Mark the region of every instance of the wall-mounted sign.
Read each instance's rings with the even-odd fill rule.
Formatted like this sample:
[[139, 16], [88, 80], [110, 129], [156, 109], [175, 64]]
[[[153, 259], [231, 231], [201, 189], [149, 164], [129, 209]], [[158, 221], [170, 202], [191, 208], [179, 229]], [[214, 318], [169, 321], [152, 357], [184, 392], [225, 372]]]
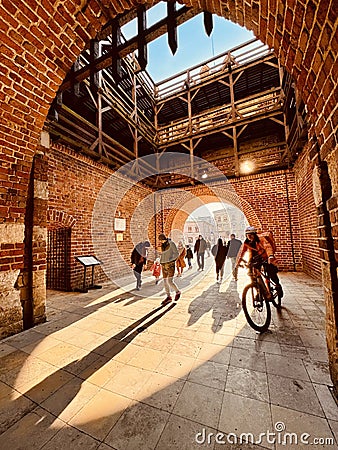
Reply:
[[123, 233], [116, 233], [116, 241], [119, 242], [123, 241]]
[[115, 231], [125, 231], [126, 229], [126, 219], [124, 218], [115, 218], [114, 221], [114, 227]]

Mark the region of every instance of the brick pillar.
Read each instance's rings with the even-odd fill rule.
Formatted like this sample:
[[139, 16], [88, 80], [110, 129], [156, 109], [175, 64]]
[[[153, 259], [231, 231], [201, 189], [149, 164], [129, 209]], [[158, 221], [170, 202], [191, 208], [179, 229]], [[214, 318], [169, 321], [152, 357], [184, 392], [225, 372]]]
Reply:
[[23, 283], [21, 287], [20, 293], [23, 312], [23, 327], [26, 329], [31, 327], [46, 320], [46, 268], [47, 246], [47, 201], [48, 197], [47, 188], [47, 160], [44, 154], [44, 147], [49, 147], [49, 137], [47, 133], [43, 132], [41, 136], [41, 145], [34, 157], [30, 179], [27, 202], [25, 220], [25, 239], [24, 268], [22, 271], [22, 277]]
[[[316, 204], [318, 216], [318, 236], [323, 280], [325, 303], [326, 301], [326, 331], [328, 350], [330, 374], [334, 385], [336, 395], [338, 398], [338, 336], [337, 332], [338, 326], [338, 304], [337, 259], [337, 225], [338, 197], [333, 190], [333, 186], [337, 172], [334, 173], [334, 169], [331, 164], [330, 169], [332, 173], [330, 175], [329, 166], [326, 161], [322, 161], [316, 147], [313, 158], [315, 164], [313, 175], [314, 196]], [[337, 171], [337, 160], [335, 169]]]
[[23, 256], [24, 224], [18, 223], [9, 223], [5, 222], [0, 224], [0, 315], [0, 339], [19, 332], [23, 330], [22, 311], [20, 300], [20, 293], [18, 288], [18, 284], [20, 279], [20, 270], [23, 264]]

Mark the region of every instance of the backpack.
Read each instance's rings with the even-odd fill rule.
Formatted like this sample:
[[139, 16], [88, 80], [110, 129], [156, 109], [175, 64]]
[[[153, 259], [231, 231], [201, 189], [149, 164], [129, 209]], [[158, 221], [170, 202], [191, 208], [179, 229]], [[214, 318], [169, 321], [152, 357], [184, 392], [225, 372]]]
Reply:
[[259, 236], [262, 237], [266, 239], [270, 245], [274, 254], [276, 253], [277, 247], [272, 231], [267, 231], [269, 232], [263, 233]]

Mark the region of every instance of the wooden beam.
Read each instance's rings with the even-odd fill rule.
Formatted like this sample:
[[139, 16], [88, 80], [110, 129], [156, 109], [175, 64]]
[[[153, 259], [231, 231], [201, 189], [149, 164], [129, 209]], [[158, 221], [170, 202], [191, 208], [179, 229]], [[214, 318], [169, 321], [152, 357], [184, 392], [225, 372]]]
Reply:
[[111, 50], [111, 63], [112, 75], [115, 81], [115, 82], [119, 82], [122, 77], [122, 71], [121, 60], [118, 53], [118, 48], [121, 44], [121, 30], [119, 25], [118, 20], [114, 19], [111, 24], [111, 43], [112, 41]]
[[137, 21], [138, 27], [137, 25], [138, 33], [138, 55], [137, 57], [141, 70], [145, 70], [147, 63], [147, 55], [146, 32], [146, 24], [147, 26], [146, 18], [147, 20], [146, 13], [146, 9], [144, 5], [142, 5], [137, 8]]
[[[138, 36], [136, 36], [118, 46], [118, 48], [111, 48], [108, 52], [97, 59], [94, 64], [87, 65], [75, 73], [65, 79], [65, 80], [58, 90], [62, 91], [70, 88], [75, 82], [81, 82], [90, 76], [91, 70], [96, 72], [108, 68], [111, 64], [113, 53], [117, 51], [119, 58], [123, 58], [137, 49], [138, 43]], [[145, 42], [148, 43], [167, 33], [167, 18], [164, 18], [145, 31], [144, 36]], [[189, 20], [201, 11], [194, 8], [183, 7], [176, 11], [175, 14], [176, 25], [178, 26]]]
[[213, 28], [213, 18], [212, 13], [208, 12], [209, 11], [205, 11], [203, 12], [204, 18], [204, 25], [206, 33], [209, 37], [211, 35]]
[[[95, 66], [95, 61], [98, 59], [99, 55], [99, 42], [94, 39], [90, 41], [90, 66], [93, 67]], [[93, 93], [94, 92], [95, 92], [99, 86], [99, 75], [97, 71], [91, 70], [90, 73], [90, 87]]]
[[[219, 127], [211, 126], [203, 131], [198, 132], [194, 133], [194, 138], [207, 136], [214, 133], [223, 132], [230, 129], [234, 126], [236, 122], [236, 126], [241, 125], [250, 124], [253, 122], [261, 120], [265, 118], [269, 119], [274, 116], [282, 114], [281, 110], [272, 110], [264, 113], [259, 113], [255, 116], [251, 116], [248, 118], [239, 118], [222, 123]], [[170, 147], [179, 143], [186, 142], [189, 140], [189, 136], [184, 136], [184, 137], [163, 142], [158, 144], [160, 149]]]
[[177, 50], [178, 44], [177, 39], [177, 35], [176, 10], [176, 4], [175, 0], [168, 0], [167, 3], [167, 28], [168, 40], [168, 44], [172, 52], [172, 54], [175, 54]]

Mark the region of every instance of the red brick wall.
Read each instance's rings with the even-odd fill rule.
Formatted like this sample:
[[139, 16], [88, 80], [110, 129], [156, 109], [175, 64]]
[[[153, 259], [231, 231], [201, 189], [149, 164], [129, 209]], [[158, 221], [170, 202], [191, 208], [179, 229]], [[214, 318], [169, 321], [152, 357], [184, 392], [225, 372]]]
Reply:
[[[117, 277], [125, 275], [125, 267], [110, 250], [110, 239], [114, 240], [113, 226], [114, 212], [109, 210], [110, 199], [108, 198], [101, 203], [102, 211], [97, 214], [102, 214], [106, 225], [111, 226], [111, 233], [104, 237], [99, 255], [94, 247], [92, 239], [92, 222], [94, 206], [101, 189], [105, 182], [111, 178], [113, 171], [93, 161], [66, 148], [55, 145], [48, 154], [48, 185], [49, 195], [48, 206], [49, 228], [64, 227], [71, 227], [71, 289], [81, 287], [83, 276], [83, 268], [80, 263], [75, 260], [75, 256], [93, 254], [103, 259], [105, 266], [105, 271]], [[150, 191], [139, 186], [127, 185], [125, 194], [119, 203], [116, 217], [119, 217], [118, 212], [126, 219], [127, 231], [123, 233], [124, 241], [116, 243], [123, 259], [129, 264], [133, 244], [129, 230], [133, 213], [138, 204], [148, 195]], [[149, 225], [149, 235], [144, 236], [145, 228], [142, 223], [142, 235], [136, 235], [135, 239], [143, 237], [153, 240], [153, 225]], [[102, 281], [107, 279], [102, 270], [95, 268], [95, 281]], [[117, 187], [108, 194], [113, 196], [118, 194]], [[149, 211], [151, 217], [154, 211]]]
[[[278, 172], [249, 176], [231, 180], [232, 189], [217, 187], [218, 199], [212, 196], [213, 189], [203, 185], [189, 189], [189, 197], [195, 196], [207, 198], [206, 202], [223, 201], [242, 207], [249, 222], [263, 231], [270, 230], [274, 233], [278, 248], [277, 255], [281, 270], [302, 270], [303, 266], [309, 270], [319, 266], [319, 257], [315, 239], [310, 237], [314, 252], [307, 252], [306, 222], [304, 218], [312, 222], [316, 220], [316, 212], [312, 205], [312, 211], [309, 215], [311, 205], [304, 202], [303, 191], [309, 194], [309, 188], [297, 186], [297, 179], [291, 171], [278, 171]], [[48, 208], [49, 218], [48, 227], [70, 226], [72, 230], [71, 268], [72, 272], [71, 283], [73, 289], [81, 284], [83, 271], [82, 266], [74, 260], [75, 256], [95, 253], [91, 233], [91, 224], [94, 205], [102, 186], [114, 172], [103, 166], [62, 147], [55, 146], [48, 154], [49, 171], [48, 176], [49, 193]], [[116, 243], [123, 258], [128, 262], [133, 245], [130, 233], [130, 226], [138, 206], [151, 192], [143, 188], [126, 187], [126, 193], [118, 203], [117, 213], [126, 219], [127, 227], [123, 242]], [[181, 214], [180, 209], [186, 210], [186, 199], [182, 190], [174, 191], [165, 190], [163, 196], [164, 231], [169, 232], [173, 223], [183, 229], [184, 223], [178, 225], [176, 217]], [[154, 221], [146, 218], [154, 214], [149, 206], [149, 212], [143, 212], [144, 224], [140, 218], [138, 224], [141, 228], [140, 240], [149, 238], [154, 245]], [[298, 180], [310, 180], [310, 166], [301, 165], [305, 172], [297, 174]], [[112, 265], [110, 269], [118, 276], [120, 268]], [[162, 230], [161, 219], [157, 224], [157, 234]], [[305, 234], [305, 242], [302, 238], [302, 227]], [[297, 193], [301, 195], [299, 205]], [[180, 201], [180, 192], [184, 195]], [[109, 253], [104, 258], [110, 259]], [[104, 199], [103, 204], [108, 205]], [[307, 197], [311, 200], [311, 194]]]
[[[0, 127], [1, 164], [0, 169], [0, 232], [8, 237], [7, 242], [22, 253], [17, 255], [19, 267], [23, 266], [23, 228], [29, 175], [32, 159], [38, 144], [40, 134], [49, 106], [65, 76], [90, 38], [94, 38], [107, 18], [107, 8], [112, 16], [135, 7], [137, 2], [126, 0], [122, 2], [113, 0], [105, 3], [105, 11], [101, 11], [100, 2], [91, 1], [86, 3], [67, 0], [63, 3], [50, 1], [34, 2], [3, 0], [0, 5], [0, 108], [1, 112]], [[337, 197], [336, 156], [337, 140], [336, 131], [337, 127], [336, 74], [337, 38], [336, 27], [337, 15], [336, 0], [307, 1], [295, 0], [278, 1], [265, 0], [244, 2], [239, 0], [213, 2], [186, 0], [188, 6], [196, 5], [254, 31], [255, 35], [274, 50], [281, 63], [291, 73], [307, 107], [310, 126], [310, 136], [316, 136], [315, 152], [320, 152], [321, 161], [327, 162], [333, 194], [331, 198], [326, 198], [330, 214], [330, 220], [326, 225], [327, 229], [334, 228], [335, 245], [337, 241]], [[327, 302], [331, 304], [337, 291], [337, 277], [335, 264], [332, 260], [333, 246], [328, 249], [325, 236], [321, 238], [321, 257], [330, 267], [323, 279], [327, 295]], [[8, 261], [0, 266], [2, 292], [13, 291], [12, 283], [5, 281], [16, 276], [17, 267], [11, 266], [8, 271]], [[331, 335], [337, 336], [336, 311], [331, 318], [334, 322]], [[0, 258], [4, 256], [6, 262], [8, 248], [0, 248]], [[338, 386], [338, 362], [335, 381]], [[337, 338], [333, 337], [334, 347], [337, 348]], [[0, 293], [0, 297], [3, 301], [7, 296]], [[17, 264], [12, 258], [10, 263]]]
[[[257, 216], [260, 223], [257, 226], [263, 231], [271, 230], [275, 238], [277, 245], [277, 257], [281, 270], [302, 270], [302, 259], [299, 239], [300, 235], [298, 212], [298, 206], [294, 178], [292, 172], [286, 171], [280, 171], [260, 175], [245, 177], [234, 182], [233, 185], [238, 195], [246, 199]], [[250, 217], [248, 217], [250, 224], [257, 225], [251, 222]]]
[[[240, 207], [243, 211], [250, 224], [256, 226], [261, 231], [272, 230], [277, 244], [277, 256], [280, 269], [289, 271], [302, 270], [301, 237], [298, 209], [298, 205], [295, 179], [292, 171], [277, 171], [270, 173], [248, 176], [230, 180], [231, 189], [221, 185], [210, 187], [202, 185], [188, 189], [195, 196], [206, 198], [205, 203], [222, 201]], [[164, 197], [164, 228], [168, 233], [174, 224], [176, 229], [179, 225], [176, 218], [179, 214], [179, 209], [187, 204], [187, 197], [174, 190], [172, 195], [169, 191], [165, 191]], [[181, 222], [180, 226], [182, 231], [185, 223]], [[181, 203], [176, 197], [181, 195]], [[175, 209], [169, 210], [174, 205]], [[211, 196], [214, 191], [214, 197]]]
[[313, 169], [313, 165], [310, 160], [308, 146], [298, 160], [294, 168], [298, 201], [298, 206], [300, 226], [300, 235], [301, 249], [303, 260], [303, 270], [309, 275], [321, 280], [321, 267], [318, 243], [317, 226], [317, 214], [313, 192], [313, 180], [312, 175]]
[[[0, 144], [3, 148], [1, 158], [4, 163], [0, 177], [4, 181], [5, 193], [0, 210], [0, 216], [8, 221], [23, 221], [24, 209], [30, 165], [49, 106], [65, 76], [90, 38], [94, 38], [107, 18], [106, 14], [95, 1], [86, 3], [69, 0], [61, 3], [49, 1], [33, 2], [4, 0], [0, 6], [1, 25], [0, 30], [1, 53], [0, 64], [0, 91], [1, 113]], [[325, 158], [337, 144], [335, 136], [336, 126], [334, 115], [337, 105], [335, 97], [336, 76], [334, 72], [337, 48], [336, 17], [335, 0], [308, 1], [288, 0], [282, 2], [252, 1], [234, 0], [230, 2], [185, 1], [188, 6], [197, 5], [252, 30], [258, 38], [275, 50], [277, 57], [292, 75], [309, 111], [309, 118]], [[110, 0], [104, 5], [110, 9], [110, 16], [133, 8], [137, 2], [127, 0], [120, 2]], [[20, 210], [14, 212], [13, 207]]]

